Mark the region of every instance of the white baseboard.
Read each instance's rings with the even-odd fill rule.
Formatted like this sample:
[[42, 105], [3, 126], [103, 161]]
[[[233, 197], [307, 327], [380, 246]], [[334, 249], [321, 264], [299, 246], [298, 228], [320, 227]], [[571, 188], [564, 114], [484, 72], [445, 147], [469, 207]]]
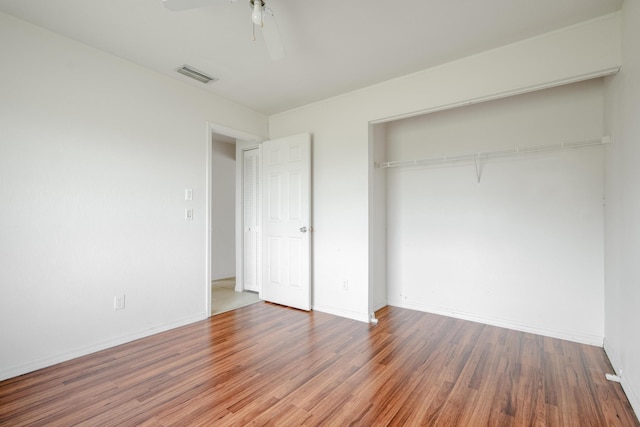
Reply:
[[625, 376], [622, 365], [616, 351], [611, 346], [605, 338], [604, 343], [604, 350], [612, 365], [615, 372], [621, 379], [620, 383], [634, 412], [639, 419], [640, 417], [640, 400], [639, 396], [633, 388], [631, 384]]
[[361, 313], [334, 307], [317, 305], [313, 305], [313, 310], [346, 318], [359, 321], [368, 323], [370, 319], [367, 313]]
[[377, 304], [374, 304], [373, 311], [375, 312], [379, 310], [388, 305], [386, 301], [385, 302], [381, 302]]
[[530, 333], [566, 340], [579, 343], [602, 347], [604, 337], [548, 328], [519, 322], [485, 316], [426, 305], [414, 304], [403, 301], [389, 300], [388, 304], [393, 306], [447, 316], [505, 328]]
[[236, 281], [236, 277], [234, 276], [229, 276], [231, 277], [214, 278], [213, 277], [211, 281], [213, 285], [214, 282], [227, 281]]
[[89, 346], [78, 348], [68, 352], [61, 353], [0, 370], [0, 381], [18, 376], [83, 356], [143, 338], [193, 323], [207, 319], [209, 315], [201, 314], [189, 318], [126, 335], [103, 341]]

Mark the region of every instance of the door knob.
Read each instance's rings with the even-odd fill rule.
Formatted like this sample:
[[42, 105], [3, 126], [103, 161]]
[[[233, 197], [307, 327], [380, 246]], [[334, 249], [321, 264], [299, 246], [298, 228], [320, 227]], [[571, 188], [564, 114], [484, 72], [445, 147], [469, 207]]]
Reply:
[[307, 227], [305, 226], [306, 227], [301, 227], [300, 230], [300, 232], [305, 233], [307, 232]]

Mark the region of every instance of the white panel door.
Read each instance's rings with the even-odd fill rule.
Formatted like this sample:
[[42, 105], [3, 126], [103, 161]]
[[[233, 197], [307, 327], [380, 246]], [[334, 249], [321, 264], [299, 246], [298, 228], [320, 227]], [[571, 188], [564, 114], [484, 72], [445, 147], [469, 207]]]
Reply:
[[262, 147], [263, 163], [263, 237], [264, 251], [263, 274], [263, 299], [272, 302], [304, 310], [311, 310], [311, 285], [310, 262], [311, 229], [310, 216], [311, 192], [310, 134], [302, 134], [264, 142]]
[[261, 266], [260, 259], [261, 255], [260, 212], [260, 199], [259, 195], [260, 171], [260, 164], [259, 149], [254, 149], [243, 151], [243, 181], [242, 185], [243, 193], [243, 270], [244, 285], [242, 289], [258, 292], [260, 291], [260, 286]]

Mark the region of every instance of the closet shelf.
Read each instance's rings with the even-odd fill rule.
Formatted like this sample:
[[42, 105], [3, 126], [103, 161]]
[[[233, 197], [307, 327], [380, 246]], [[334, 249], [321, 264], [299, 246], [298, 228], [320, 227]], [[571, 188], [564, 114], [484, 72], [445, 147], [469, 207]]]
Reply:
[[561, 150], [603, 145], [610, 143], [610, 136], [605, 136], [600, 139], [578, 142], [573, 142], [544, 146], [530, 146], [498, 151], [478, 152], [473, 153], [425, 158], [416, 160], [403, 160], [378, 163], [374, 166], [378, 168], [388, 168], [419, 165], [426, 165], [440, 163], [455, 162], [469, 160], [477, 161], [488, 158], [549, 151]]

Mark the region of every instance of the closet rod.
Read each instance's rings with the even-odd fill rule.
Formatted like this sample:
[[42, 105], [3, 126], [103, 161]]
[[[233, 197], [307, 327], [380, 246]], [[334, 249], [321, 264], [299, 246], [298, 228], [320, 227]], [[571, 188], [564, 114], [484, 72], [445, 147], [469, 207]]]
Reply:
[[379, 168], [389, 168], [406, 166], [421, 165], [469, 160], [477, 160], [495, 157], [549, 151], [561, 150], [575, 148], [603, 145], [610, 143], [610, 136], [605, 136], [598, 140], [592, 140], [580, 142], [564, 143], [546, 146], [530, 146], [498, 151], [480, 152], [456, 155], [450, 155], [437, 157], [425, 158], [417, 160], [407, 160], [384, 162], [375, 165]]

